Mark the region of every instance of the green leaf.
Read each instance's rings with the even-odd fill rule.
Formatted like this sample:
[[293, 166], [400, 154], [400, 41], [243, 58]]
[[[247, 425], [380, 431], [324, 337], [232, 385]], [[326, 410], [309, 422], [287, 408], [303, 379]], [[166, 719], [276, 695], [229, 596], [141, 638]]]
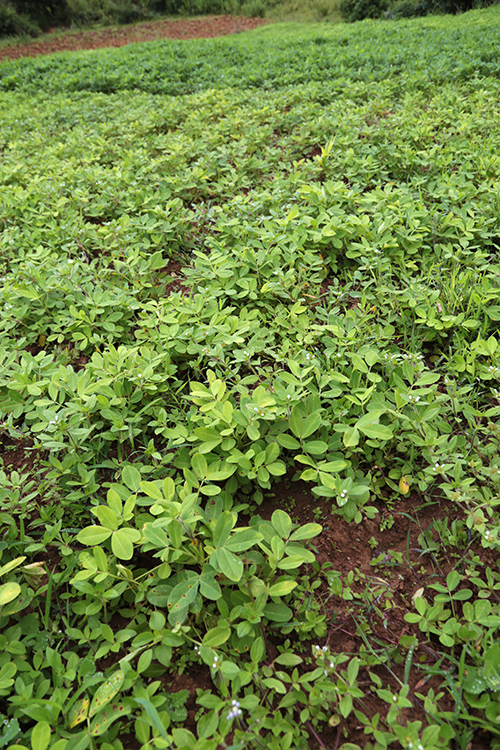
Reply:
[[219, 518], [214, 531], [213, 542], [215, 547], [222, 547], [226, 542], [228, 540], [236, 520], [234, 515], [228, 511], [224, 511]]
[[277, 567], [282, 570], [290, 570], [294, 569], [298, 567], [304, 563], [304, 559], [300, 556], [293, 555], [285, 557], [283, 560], [280, 560]]
[[[425, 372], [417, 379], [416, 386], [420, 388], [427, 385], [435, 383], [441, 379], [441, 373]], [[485, 308], [485, 311], [489, 308]]]
[[230, 628], [220, 627], [214, 627], [206, 633], [203, 639], [203, 646], [211, 648], [215, 648], [223, 644], [229, 639], [231, 632]]
[[251, 660], [254, 664], [258, 664], [261, 661], [265, 654], [265, 646], [263, 638], [257, 637], [254, 641], [251, 647], [250, 652], [250, 656]]
[[300, 478], [303, 480], [308, 482], [315, 481], [316, 481], [317, 477], [318, 477], [318, 473], [317, 469], [306, 469], [301, 473]]
[[146, 540], [152, 544], [158, 549], [163, 549], [169, 546], [169, 539], [164, 529], [158, 527], [152, 526], [151, 522], [144, 525], [143, 533]]
[[141, 537], [140, 532], [134, 529], [122, 528], [112, 533], [111, 546], [113, 552], [119, 559], [126, 560], [130, 560], [133, 556], [134, 549], [133, 544], [139, 541]]
[[328, 448], [328, 444], [326, 442], [319, 440], [309, 441], [303, 444], [303, 448], [304, 452], [313, 455], [323, 455], [327, 452]]
[[32, 750], [46, 750], [50, 742], [51, 728], [47, 721], [41, 721], [36, 724], [32, 731], [31, 740], [31, 744]]
[[[6, 725], [4, 724], [2, 733], [0, 739], [0, 743], [3, 743], [4, 746], [9, 744], [14, 739], [20, 736], [21, 732], [20, 724], [17, 719], [11, 717]], [[28, 750], [23, 746], [19, 745], [9, 746], [9, 750]], [[64, 750], [63, 746], [58, 750]], [[51, 746], [55, 748], [55, 745]], [[64, 741], [65, 745], [66, 741]]]
[[321, 424], [321, 417], [319, 412], [314, 412], [307, 417], [304, 421], [302, 427], [302, 431], [301, 438], [307, 438], [319, 428]]
[[197, 731], [199, 738], [203, 739], [211, 737], [216, 731], [219, 721], [219, 713], [214, 708], [200, 718], [197, 724]]
[[249, 549], [263, 539], [263, 535], [259, 532], [251, 528], [246, 529], [242, 529], [235, 532], [224, 545], [226, 549], [235, 552], [241, 552]]
[[462, 589], [458, 591], [457, 591], [452, 595], [452, 599], [456, 601], [465, 601], [469, 599], [473, 596], [473, 592], [469, 589]]
[[111, 536], [112, 531], [99, 525], [94, 525], [92, 526], [86, 527], [80, 531], [76, 538], [82, 544], [89, 546], [99, 545], [100, 544]]
[[162, 489], [163, 495], [165, 500], [170, 503], [174, 500], [175, 494], [175, 485], [174, 480], [170, 477], [168, 477], [163, 480]]
[[284, 462], [280, 461], [276, 461], [266, 465], [265, 467], [270, 474], [274, 476], [283, 476], [286, 472], [286, 466]]
[[351, 686], [354, 684], [359, 671], [360, 661], [356, 656], [350, 660], [347, 671], [348, 679], [349, 683]]
[[461, 576], [456, 570], [452, 570], [447, 576], [446, 581], [446, 585], [449, 591], [453, 591], [459, 584], [461, 580]]
[[296, 450], [300, 449], [300, 442], [290, 435], [285, 433], [277, 435], [277, 442], [283, 447], [288, 450]]
[[244, 571], [243, 562], [234, 553], [222, 548], [214, 552], [210, 559], [210, 564], [222, 573], [229, 579], [236, 582], [240, 581]]
[[210, 443], [215, 447], [222, 442], [223, 438], [217, 430], [210, 428], [196, 428], [193, 432], [196, 437], [203, 443]]
[[293, 667], [297, 666], [303, 662], [303, 658], [295, 654], [289, 653], [283, 653], [278, 656], [274, 661], [276, 663], [284, 666]]
[[302, 433], [303, 417], [297, 406], [294, 406], [291, 410], [289, 417], [289, 424], [290, 428], [294, 435], [298, 438], [302, 438]]
[[237, 467], [224, 461], [219, 465], [217, 461], [215, 466], [219, 468], [214, 469], [214, 463], [209, 466], [206, 478], [211, 482], [216, 481], [220, 481], [228, 478], [233, 475], [237, 468]]
[[164, 499], [162, 491], [160, 489], [154, 482], [141, 480], [140, 485], [140, 489], [149, 497], [157, 501], [161, 501]]
[[270, 621], [274, 622], [283, 623], [288, 622], [292, 618], [293, 614], [292, 610], [289, 607], [282, 603], [278, 603], [270, 602], [265, 606], [264, 610], [264, 614]]
[[378, 439], [386, 441], [392, 439], [393, 435], [392, 429], [385, 425], [379, 424], [368, 427], [364, 427], [360, 428], [364, 435], [371, 439]]
[[359, 431], [354, 427], [350, 427], [344, 431], [343, 438], [344, 445], [347, 447], [355, 447], [359, 442]]
[[337, 473], [341, 471], [348, 466], [348, 462], [342, 459], [334, 461], [322, 462], [318, 465], [318, 469], [322, 472], [327, 472], [332, 474]]
[[[383, 412], [380, 410], [374, 410], [365, 414], [357, 420], [355, 428], [361, 431], [363, 434], [372, 439], [388, 440], [392, 438], [393, 434], [392, 430], [387, 426], [378, 424], [380, 417]], [[344, 442], [347, 446], [345, 442], [345, 434], [344, 437]]]
[[123, 469], [122, 476], [122, 480], [129, 489], [133, 492], [138, 492], [140, 489], [141, 475], [137, 468], [131, 466], [127, 466]]
[[151, 663], [153, 655], [153, 649], [148, 649], [141, 654], [138, 660], [136, 669], [138, 674], [144, 673], [149, 667]]
[[271, 442], [267, 447], [265, 451], [265, 462], [266, 464], [274, 462], [278, 458], [280, 451], [279, 446], [277, 442]]
[[292, 526], [292, 522], [290, 517], [285, 511], [277, 509], [272, 515], [271, 522], [273, 526], [276, 531], [283, 539], [287, 539], [290, 534]]
[[220, 586], [213, 575], [203, 572], [200, 578], [200, 592], [202, 596], [213, 601], [217, 601], [222, 595], [222, 592]]
[[102, 526], [113, 531], [117, 530], [120, 524], [120, 520], [116, 513], [110, 508], [106, 506], [102, 505], [95, 508], [95, 514], [100, 522]]
[[285, 685], [280, 681], [274, 678], [266, 678], [262, 680], [262, 684], [280, 694], [286, 694], [287, 690]]
[[337, 480], [329, 474], [324, 472], [320, 470], [319, 473], [319, 478], [323, 486], [335, 491], [337, 490]]
[[195, 453], [191, 458], [191, 465], [194, 472], [198, 479], [204, 479], [207, 474], [207, 461], [204, 455], [199, 453]]
[[274, 596], [284, 596], [290, 593], [298, 584], [298, 582], [289, 579], [278, 582], [272, 585], [269, 590], [269, 595], [273, 597]]
[[312, 538], [321, 534], [323, 529], [321, 525], [316, 523], [308, 523], [295, 530], [290, 537], [290, 541], [306, 540]]
[[249, 424], [246, 429], [247, 434], [250, 440], [255, 442], [256, 441], [260, 439], [260, 432], [256, 426], [252, 424]]
[[201, 487], [200, 488], [200, 492], [205, 495], [210, 496], [215, 496], [221, 493], [221, 491], [222, 491], [220, 487], [216, 485], [208, 484], [210, 485], [205, 485]]

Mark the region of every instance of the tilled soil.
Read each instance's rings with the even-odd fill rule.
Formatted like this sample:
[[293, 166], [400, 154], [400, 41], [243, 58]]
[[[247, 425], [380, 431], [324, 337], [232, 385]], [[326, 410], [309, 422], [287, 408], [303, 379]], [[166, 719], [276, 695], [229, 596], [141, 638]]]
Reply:
[[131, 43], [152, 41], [167, 38], [178, 39], [203, 38], [212, 38], [251, 30], [268, 22], [264, 19], [224, 15], [225, 16], [212, 16], [189, 19], [161, 20], [122, 27], [110, 27], [96, 30], [71, 32], [60, 35], [55, 35], [45, 39], [8, 47], [0, 50], [0, 60], [13, 59], [29, 56], [49, 55], [57, 52], [94, 49], [109, 47], [120, 47]]

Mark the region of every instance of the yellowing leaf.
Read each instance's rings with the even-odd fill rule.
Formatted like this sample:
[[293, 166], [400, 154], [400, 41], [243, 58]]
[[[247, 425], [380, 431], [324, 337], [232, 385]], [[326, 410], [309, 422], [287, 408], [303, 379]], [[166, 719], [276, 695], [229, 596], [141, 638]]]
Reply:
[[405, 476], [402, 476], [399, 482], [399, 488], [400, 492], [404, 495], [408, 494], [408, 493], [410, 489], [409, 484]]
[[21, 587], [18, 583], [14, 582], [10, 582], [4, 584], [0, 586], [0, 607], [14, 600], [21, 592]]
[[72, 707], [69, 713], [67, 719], [68, 723], [68, 727], [70, 730], [86, 719], [88, 713], [88, 709], [90, 701], [87, 697], [76, 702]]

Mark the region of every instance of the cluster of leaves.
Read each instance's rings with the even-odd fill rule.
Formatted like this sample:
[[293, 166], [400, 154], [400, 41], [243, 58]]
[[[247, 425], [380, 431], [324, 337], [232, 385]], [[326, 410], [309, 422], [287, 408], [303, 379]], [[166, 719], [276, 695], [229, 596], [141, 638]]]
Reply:
[[[459, 735], [464, 748], [478, 727], [498, 737], [500, 651], [493, 641], [500, 623], [498, 568], [465, 551], [453, 569], [415, 596], [396, 655], [372, 648], [369, 616], [360, 626], [367, 648], [357, 655], [337, 654], [325, 642], [332, 619], [318, 591], [323, 585], [338, 604], [360, 600], [352, 580], [318, 565], [313, 546], [322, 526], [312, 520], [299, 526], [284, 508], [265, 514], [277, 478], [302, 479], [333, 514], [357, 525], [403, 493], [451, 499], [465, 520], [442, 534], [464, 548], [472, 540], [493, 557], [499, 550], [498, 482], [500, 269], [498, 255], [498, 8], [465, 17], [408, 24], [395, 34], [388, 24], [297, 32], [268, 30], [229, 41], [169, 43], [0, 65], [1, 97], [0, 422], [3, 444], [30, 447], [41, 458], [30, 471], [10, 469], [7, 449], [0, 474], [0, 690], [3, 697], [0, 747], [66, 750], [122, 750], [130, 740], [143, 748], [268, 747], [272, 750], [321, 746], [321, 732], [335, 726], [346, 733], [353, 716], [374, 746], [445, 748]], [[410, 693], [410, 673], [421, 642], [436, 656], [433, 674], [441, 677], [441, 692]], [[171, 692], [172, 679], [188, 670], [211, 679], [196, 695], [198, 714], [185, 728], [187, 691]], [[391, 673], [391, 690], [375, 668], [396, 658], [405, 660], [403, 680]], [[367, 690], [388, 706], [383, 715], [371, 715], [362, 697]], [[405, 712], [416, 699], [424, 704], [426, 721], [406, 721]], [[381, 596], [367, 590], [365, 603], [373, 610]]]

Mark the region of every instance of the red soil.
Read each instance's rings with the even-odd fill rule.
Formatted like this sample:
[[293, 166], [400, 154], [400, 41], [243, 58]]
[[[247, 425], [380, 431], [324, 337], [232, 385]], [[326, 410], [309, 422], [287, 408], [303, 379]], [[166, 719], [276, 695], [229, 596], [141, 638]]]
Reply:
[[40, 40], [0, 49], [0, 61], [6, 59], [15, 59], [28, 56], [49, 55], [57, 52], [92, 49], [107, 47], [120, 47], [131, 43], [151, 41], [165, 38], [180, 39], [218, 37], [250, 30], [269, 22], [265, 19], [231, 16], [213, 16], [190, 19], [162, 20], [121, 27], [112, 27], [88, 31], [69, 32], [61, 36], [53, 36]]

